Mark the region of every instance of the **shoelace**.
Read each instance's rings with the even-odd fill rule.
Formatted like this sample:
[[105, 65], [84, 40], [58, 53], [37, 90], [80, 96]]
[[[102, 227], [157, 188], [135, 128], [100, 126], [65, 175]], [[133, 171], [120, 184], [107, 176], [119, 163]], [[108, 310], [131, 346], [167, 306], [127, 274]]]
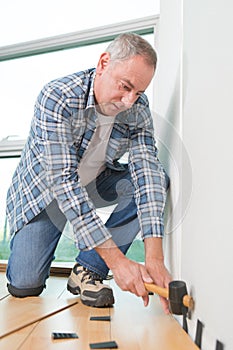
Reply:
[[103, 279], [96, 273], [88, 270], [84, 270], [85, 272], [83, 274], [81, 281], [83, 282], [85, 280], [89, 280], [85, 283], [96, 285], [96, 283], [97, 281], [101, 283], [102, 283]]

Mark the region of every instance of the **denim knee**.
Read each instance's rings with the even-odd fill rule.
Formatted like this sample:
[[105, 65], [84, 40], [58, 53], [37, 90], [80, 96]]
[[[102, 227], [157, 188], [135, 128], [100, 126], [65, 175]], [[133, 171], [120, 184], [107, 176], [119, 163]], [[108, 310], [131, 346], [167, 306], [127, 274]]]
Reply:
[[8, 283], [7, 286], [8, 290], [11, 295], [15, 297], [22, 298], [32, 296], [39, 296], [42, 292], [45, 287], [46, 286], [41, 286], [34, 288], [17, 288]]

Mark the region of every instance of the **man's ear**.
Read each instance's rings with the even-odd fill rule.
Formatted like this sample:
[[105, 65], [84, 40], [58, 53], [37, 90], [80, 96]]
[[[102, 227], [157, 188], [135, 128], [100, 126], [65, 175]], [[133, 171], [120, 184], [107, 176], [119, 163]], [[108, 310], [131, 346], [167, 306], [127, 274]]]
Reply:
[[108, 65], [110, 61], [110, 54], [109, 52], [106, 52], [102, 53], [99, 59], [96, 69], [96, 71], [98, 74], [103, 72], [103, 71]]

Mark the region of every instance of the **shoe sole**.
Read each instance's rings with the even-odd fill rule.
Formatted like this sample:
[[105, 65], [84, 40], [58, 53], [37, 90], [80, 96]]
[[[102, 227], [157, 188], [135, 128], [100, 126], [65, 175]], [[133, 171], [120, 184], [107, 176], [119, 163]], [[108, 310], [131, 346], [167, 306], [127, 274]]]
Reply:
[[96, 292], [93, 296], [93, 294], [92, 292], [84, 291], [83, 295], [82, 293], [81, 296], [81, 300], [84, 305], [101, 308], [102, 307], [111, 307], [114, 303], [115, 302], [114, 297], [112, 292], [113, 291], [106, 288], [101, 290], [99, 295], [98, 296]]
[[93, 307], [102, 308], [107, 307], [111, 307], [114, 303], [115, 302], [114, 297], [112, 292], [113, 291], [106, 288], [101, 290], [101, 294], [97, 295], [87, 291], [82, 294], [79, 287], [71, 287], [68, 283], [67, 286], [67, 290], [72, 293], [72, 294], [77, 295], [81, 294], [80, 297], [81, 300], [84, 305]]
[[79, 287], [78, 286], [76, 287], [71, 287], [68, 283], [67, 285], [67, 290], [73, 294], [75, 295], [79, 295], [80, 293], [81, 292]]

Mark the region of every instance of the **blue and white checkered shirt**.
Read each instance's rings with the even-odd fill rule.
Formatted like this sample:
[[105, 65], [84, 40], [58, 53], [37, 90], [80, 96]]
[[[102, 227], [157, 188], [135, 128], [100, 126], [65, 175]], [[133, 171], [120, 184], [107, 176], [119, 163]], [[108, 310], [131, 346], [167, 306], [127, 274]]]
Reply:
[[[30, 133], [22, 153], [19, 164], [13, 176], [12, 183], [8, 191], [7, 200], [7, 213], [11, 234], [15, 233], [31, 220], [50, 204], [52, 200], [56, 199], [61, 210], [72, 225], [77, 246], [80, 250], [93, 248], [111, 237], [111, 234], [97, 214], [96, 210], [85, 189], [81, 184], [77, 170], [81, 159], [95, 130], [96, 124], [96, 117], [93, 87], [95, 69], [90, 69], [55, 80], [47, 84], [40, 93], [36, 101], [34, 117], [31, 124]], [[106, 166], [120, 170], [118, 159], [128, 151], [129, 157], [128, 161], [130, 171], [135, 189], [135, 199], [137, 206], [142, 237], [162, 237], [164, 232], [163, 216], [168, 182], [166, 174], [157, 157], [152, 119], [147, 98], [143, 93], [130, 109], [117, 115], [110, 138], [106, 154]]]

